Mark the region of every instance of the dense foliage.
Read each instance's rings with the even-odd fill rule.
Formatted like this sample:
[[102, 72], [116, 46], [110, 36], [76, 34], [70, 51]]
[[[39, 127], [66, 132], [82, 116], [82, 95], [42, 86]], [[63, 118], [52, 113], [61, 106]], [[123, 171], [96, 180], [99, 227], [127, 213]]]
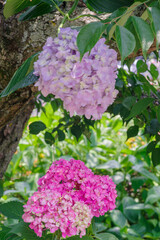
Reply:
[[[6, 18], [25, 10], [19, 17], [20, 21], [29, 20], [38, 16], [57, 10], [64, 16], [58, 31], [60, 33], [56, 39], [49, 38], [44, 46], [43, 51], [32, 56], [17, 70], [7, 87], [1, 92], [0, 97], [4, 97], [20, 88], [35, 83], [42, 92], [36, 92], [36, 107], [29, 121], [29, 126], [24, 130], [24, 135], [5, 175], [5, 182], [1, 182], [0, 189], [1, 202], [0, 207], [2, 224], [1, 225], [0, 239], [27, 239], [39, 239], [22, 219], [24, 202], [37, 190], [37, 180], [44, 175], [53, 161], [63, 158], [67, 160], [71, 158], [80, 159], [97, 175], [110, 175], [117, 186], [117, 195], [116, 209], [106, 213], [102, 216], [93, 218], [92, 223], [86, 231], [86, 235], [80, 239], [84, 240], [127, 239], [131, 240], [150, 239], [160, 239], [160, 226], [159, 222], [160, 212], [160, 171], [159, 167], [160, 161], [160, 121], [159, 62], [160, 26], [160, 2], [153, 0], [149, 1], [105, 0], [85, 0], [84, 2], [89, 9], [93, 11], [93, 15], [88, 14], [89, 17], [96, 18], [96, 22], [92, 22], [80, 28], [61, 30], [66, 21], [73, 21], [84, 16], [71, 17], [79, 1], [74, 1], [69, 12], [65, 13], [60, 9], [64, 1], [55, 0], [35, 0], [29, 1], [23, 0], [7, 0], [4, 9], [4, 14]], [[45, 230], [41, 239], [61, 239], [61, 232], [50, 233]], [[115, 48], [121, 59], [116, 72]], [[72, 240], [79, 240], [79, 235], [66, 238]], [[115, 49], [110, 50], [104, 43]], [[104, 13], [112, 13], [105, 18]], [[147, 51], [155, 53], [149, 56]], [[89, 226], [90, 218], [85, 226]], [[92, 211], [87, 208], [83, 211]], [[143, 55], [135, 60], [138, 55]], [[111, 60], [110, 51], [113, 55]], [[71, 236], [75, 234], [67, 234]]]

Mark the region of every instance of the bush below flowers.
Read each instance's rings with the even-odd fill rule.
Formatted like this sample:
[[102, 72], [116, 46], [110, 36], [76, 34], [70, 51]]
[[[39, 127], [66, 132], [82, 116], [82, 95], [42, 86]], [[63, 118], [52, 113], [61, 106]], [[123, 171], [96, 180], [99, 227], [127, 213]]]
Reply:
[[35, 84], [45, 97], [49, 94], [55, 95], [55, 98], [60, 98], [64, 104], [64, 108], [73, 116], [75, 112], [78, 115], [85, 115], [89, 120], [92, 116], [93, 120], [101, 119], [102, 115], [113, 102], [118, 92], [115, 88], [115, 82], [117, 67], [117, 54], [115, 50], [109, 49], [105, 42], [104, 38], [100, 39], [90, 52], [90, 54], [86, 53], [80, 63], [80, 54], [76, 44], [76, 40], [78, 33], [77, 31], [70, 28], [60, 29], [60, 32], [57, 38], [53, 39], [49, 37], [46, 42], [41, 53], [40, 53], [38, 61], [34, 65], [34, 74], [39, 77], [39, 81]]
[[42, 236], [42, 232], [47, 229], [52, 233], [53, 233], [59, 229], [62, 233], [62, 237], [77, 235], [84, 236], [86, 233], [86, 228], [91, 224], [91, 220], [94, 216], [98, 217], [106, 212], [115, 208], [115, 201], [117, 194], [116, 195], [115, 185], [109, 176], [103, 176], [95, 175], [91, 170], [86, 167], [82, 161], [73, 159], [68, 160], [61, 159], [53, 163], [47, 172], [38, 182], [39, 186], [38, 191], [33, 194], [29, 199], [26, 205], [24, 205], [23, 221], [30, 223], [30, 228], [34, 230], [36, 234], [40, 237]]

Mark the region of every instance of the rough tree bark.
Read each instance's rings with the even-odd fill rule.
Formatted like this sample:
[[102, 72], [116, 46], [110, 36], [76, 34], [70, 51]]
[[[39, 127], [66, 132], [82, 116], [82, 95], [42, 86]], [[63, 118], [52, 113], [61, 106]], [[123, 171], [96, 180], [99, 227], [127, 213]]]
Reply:
[[[58, 13], [54, 13], [50, 14], [40, 17], [35, 20], [24, 22], [18, 22], [18, 16], [11, 17], [9, 20], [5, 20], [3, 13], [3, 4], [0, 0], [0, 92], [4, 89], [10, 80], [14, 73], [18, 68], [28, 57], [37, 52], [41, 49], [48, 35], [49, 36], [55, 36], [57, 32], [57, 28], [62, 18]], [[26, 87], [15, 92], [7, 97], [1, 99], [0, 102], [0, 178], [2, 178], [13, 155], [16, 150], [19, 141], [22, 136], [23, 131], [24, 127], [27, 122], [34, 107], [34, 95], [32, 91], [32, 87]], [[77, 25], [75, 26], [82, 25], [91, 21], [92, 20], [88, 18], [84, 18], [72, 23], [68, 23], [64, 26]], [[74, 14], [87, 13], [88, 10], [83, 7], [85, 6], [80, 5]], [[117, 50], [114, 42], [110, 45]], [[142, 54], [141, 50], [137, 55], [141, 55]], [[70, 7], [67, 4], [66, 8]], [[119, 60], [121, 55], [118, 55]], [[52, 23], [52, 19], [54, 22], [55, 24]], [[129, 56], [133, 58], [133, 55]]]

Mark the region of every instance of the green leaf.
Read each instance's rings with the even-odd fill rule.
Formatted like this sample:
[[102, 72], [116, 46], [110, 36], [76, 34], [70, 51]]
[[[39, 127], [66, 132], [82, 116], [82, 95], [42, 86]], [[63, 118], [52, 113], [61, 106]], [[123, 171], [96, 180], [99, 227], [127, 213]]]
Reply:
[[154, 81], [155, 80], [158, 78], [159, 74], [157, 67], [152, 63], [151, 62], [150, 68], [150, 72]]
[[12, 227], [11, 231], [10, 232], [17, 234], [23, 237], [24, 238], [26, 239], [24, 240], [40, 240], [38, 239], [44, 240], [44, 238], [42, 237], [40, 238], [39, 236], [38, 238], [34, 231], [30, 228], [29, 229], [29, 224], [28, 224], [24, 222], [19, 222], [19, 223]]
[[121, 55], [121, 59], [122, 65], [124, 60], [124, 59], [132, 53], [134, 49], [136, 44], [134, 36], [130, 31], [125, 28], [121, 26], [116, 26], [116, 30], [115, 32], [116, 36], [116, 40], [118, 47], [119, 50]]
[[159, 25], [160, 21], [160, 8], [156, 7], [152, 7], [148, 9], [149, 12], [150, 10], [150, 12], [149, 16], [151, 21], [152, 21], [153, 30], [156, 37], [157, 45], [157, 50], [159, 49], [160, 39], [160, 23]]
[[139, 176], [140, 177], [135, 177], [131, 178], [132, 188], [133, 188], [135, 192], [145, 183], [147, 179], [145, 177]]
[[0, 199], [3, 195], [3, 182], [0, 178]]
[[65, 135], [63, 131], [61, 130], [59, 130], [57, 131], [58, 135], [58, 139], [59, 141], [63, 141], [65, 139]]
[[127, 139], [129, 139], [129, 138], [137, 136], [139, 129], [139, 127], [135, 125], [136, 126], [131, 126], [127, 131]]
[[147, 153], [149, 153], [153, 151], [154, 150], [157, 143], [156, 141], [154, 141], [150, 142], [147, 146], [147, 150], [146, 148]]
[[134, 206], [136, 203], [133, 198], [129, 197], [124, 197], [122, 201], [123, 207], [123, 211], [124, 215], [128, 218], [127, 219], [133, 223], [137, 222], [138, 220], [138, 216], [139, 218], [140, 211], [137, 210], [133, 211], [131, 209], [127, 209], [128, 206]]
[[148, 69], [148, 67], [146, 63], [142, 60], [138, 60], [137, 65], [136, 63], [137, 71], [138, 73], [142, 73], [147, 71]]
[[30, 134], [36, 134], [36, 135], [41, 131], [45, 130], [46, 129], [46, 125], [42, 122], [40, 121], [36, 121], [34, 122], [29, 125], [29, 130]]
[[151, 46], [154, 40], [154, 36], [152, 31], [149, 25], [142, 19], [138, 17], [134, 16], [132, 16], [132, 21], [138, 37], [139, 38], [142, 49], [143, 55], [146, 60], [147, 57], [146, 56], [147, 52]]
[[129, 110], [130, 110], [133, 105], [134, 105], [136, 101], [136, 97], [128, 96], [130, 97], [127, 97], [123, 100], [122, 105]]
[[111, 160], [103, 164], [101, 164], [95, 167], [97, 169], [117, 169], [121, 168], [121, 166], [119, 162], [115, 160]]
[[153, 135], [157, 134], [160, 129], [160, 124], [158, 120], [156, 119], [152, 119], [149, 125], [146, 126], [145, 131], [145, 132], [150, 134]]
[[56, 7], [42, 2], [41, 2], [36, 5], [31, 7], [26, 11], [22, 14], [20, 16], [18, 20], [20, 21], [24, 21], [32, 19], [38, 17], [56, 10]]
[[160, 106], [158, 106], [157, 109], [156, 113], [157, 111], [157, 118], [160, 124]]
[[4, 203], [0, 205], [0, 212], [5, 216], [9, 218], [18, 219], [22, 219], [22, 216], [24, 212], [23, 211], [23, 203], [16, 201], [9, 201], [11, 202]]
[[123, 228], [127, 223], [127, 221], [125, 217], [121, 211], [119, 210], [113, 210], [111, 213], [111, 218], [115, 225], [121, 228]]
[[152, 162], [154, 166], [154, 167], [160, 164], [160, 148], [154, 148], [152, 152]]
[[51, 100], [51, 105], [54, 112], [56, 112], [58, 110], [59, 106], [58, 100], [56, 99], [52, 101]]
[[78, 125], [73, 125], [70, 129], [72, 134], [76, 137], [77, 140], [77, 142], [80, 137], [82, 133], [82, 130], [80, 126]]
[[55, 139], [54, 138], [50, 132], [45, 132], [45, 137], [44, 135], [45, 141], [46, 143], [50, 145], [54, 144], [55, 143]]
[[93, 8], [97, 11], [110, 13], [111, 12], [112, 12], [122, 7], [126, 7], [132, 5], [134, 1], [132, 0], [128, 1], [128, 0], [100, 0], [101, 1], [97, 0], [87, 0], [87, 3]]
[[80, 53], [80, 57], [82, 60], [83, 55], [87, 52], [89, 51], [90, 52], [91, 50], [95, 45], [100, 38], [106, 27], [106, 25], [100, 22], [93, 22], [84, 26], [80, 31], [77, 37], [77, 45]]
[[33, 1], [27, 0], [7, 0], [6, 4], [4, 6], [4, 10], [3, 12], [6, 19], [15, 14], [18, 13], [26, 8], [30, 6], [33, 6], [39, 3], [39, 0], [31, 0]]
[[67, 238], [67, 240], [95, 240], [90, 236], [84, 236], [81, 238], [78, 236], [75, 236]]
[[118, 240], [118, 239], [114, 234], [108, 233], [102, 233], [94, 235], [97, 236], [95, 237], [99, 239], [97, 240]]
[[[14, 74], [6, 88], [0, 93], [0, 97], [4, 97], [12, 93], [18, 89], [24, 87], [28, 86], [28, 85], [32, 84], [37, 81], [38, 77], [34, 75], [33, 74], [33, 63], [37, 57], [37, 55], [40, 53], [36, 53], [26, 60]], [[31, 70], [30, 71], [30, 72], [27, 71]]]
[[127, 120], [136, 116], [142, 113], [154, 100], [153, 98], [145, 98], [140, 100], [132, 107], [132, 108], [130, 113], [128, 117], [125, 119]]
[[148, 179], [152, 179], [151, 180], [159, 183], [159, 181], [157, 177], [158, 176], [156, 176], [152, 173], [150, 172], [146, 169], [141, 166], [140, 167], [138, 163], [137, 165], [136, 165], [132, 167], [134, 171], [136, 171], [140, 173]]

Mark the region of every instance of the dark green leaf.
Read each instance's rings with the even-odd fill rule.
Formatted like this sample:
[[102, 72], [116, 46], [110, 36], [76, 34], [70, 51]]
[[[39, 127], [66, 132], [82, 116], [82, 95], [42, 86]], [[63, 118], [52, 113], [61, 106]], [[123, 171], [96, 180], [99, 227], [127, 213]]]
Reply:
[[139, 127], [135, 125], [136, 126], [131, 126], [127, 131], [127, 139], [129, 139], [129, 138], [137, 136], [139, 129]]
[[136, 101], [136, 97], [128, 96], [130, 97], [127, 97], [123, 100], [122, 105], [129, 110], [130, 110], [133, 105], [134, 105]]
[[116, 36], [116, 40], [118, 47], [119, 50], [121, 55], [121, 59], [122, 65], [124, 60], [124, 59], [132, 53], [134, 49], [136, 44], [134, 36], [130, 31], [125, 28], [121, 26], [116, 26], [116, 30], [115, 32]]
[[51, 101], [51, 105], [54, 112], [56, 112], [57, 111], [59, 107], [58, 100], [56, 98], [55, 100]]
[[157, 118], [160, 124], [160, 106], [158, 106], [157, 109], [156, 113], [157, 111]]
[[[36, 58], [38, 53], [36, 53], [25, 61], [20, 68], [16, 71], [6, 88], [0, 93], [0, 97], [4, 97], [12, 93], [18, 89], [24, 87], [28, 86], [28, 85], [32, 84], [37, 81], [38, 78], [34, 75], [33, 74], [33, 63]], [[30, 72], [27, 71], [30, 70]]]
[[118, 239], [114, 234], [108, 233], [99, 233], [101, 234], [96, 234], [96, 238], [98, 238], [98, 240], [118, 240]]
[[44, 135], [45, 141], [46, 143], [50, 145], [54, 144], [55, 140], [51, 133], [49, 132], [45, 132], [45, 137]]
[[148, 153], [149, 153], [153, 151], [154, 150], [157, 143], [156, 141], [154, 141], [150, 142], [147, 146], [147, 150], [146, 148], [147, 152]]
[[90, 52], [91, 50], [100, 38], [106, 27], [106, 25], [100, 22], [93, 22], [84, 26], [80, 31], [77, 37], [77, 45], [80, 53], [80, 57], [82, 60], [83, 55], [87, 52], [89, 51]]
[[131, 179], [132, 187], [133, 188], [135, 192], [145, 183], [147, 179], [145, 177], [139, 176], [141, 177], [134, 177]]
[[51, 6], [48, 4], [41, 2], [34, 6], [29, 8], [27, 11], [20, 15], [19, 20], [19, 21], [23, 21], [32, 19], [38, 17], [36, 16], [41, 16], [45, 14], [49, 13], [55, 10], [56, 10], [55, 6]]
[[46, 125], [42, 122], [40, 121], [36, 121], [32, 123], [29, 125], [29, 130], [30, 134], [37, 134], [41, 131], [45, 130], [46, 129]]
[[160, 23], [159, 25], [160, 21], [160, 8], [156, 7], [152, 7], [147, 10], [150, 11], [151, 14], [149, 14], [150, 18], [152, 22], [153, 30], [156, 37], [157, 43], [157, 50], [159, 49], [160, 39]]
[[160, 148], [155, 148], [154, 150], [153, 148], [152, 155], [152, 162], [154, 166], [156, 166], [160, 164]]
[[122, 7], [126, 7], [131, 5], [135, 2], [132, 0], [128, 1], [128, 0], [100, 0], [101, 1], [97, 0], [87, 0], [87, 3], [97, 11], [110, 13], [111, 12], [112, 12]]
[[27, 0], [7, 0], [6, 4], [4, 6], [4, 11], [3, 11], [5, 18], [9, 18], [9, 17], [14, 15], [14, 14], [18, 13], [26, 8], [30, 6], [33, 6], [39, 3], [39, 0], [31, 0], [33, 1]]
[[18, 219], [22, 219], [22, 216], [24, 212], [23, 211], [23, 203], [16, 201], [9, 201], [11, 202], [4, 203], [0, 205], [0, 212], [4, 215], [9, 218]]
[[146, 63], [142, 60], [138, 60], [137, 65], [136, 63], [137, 71], [138, 73], [142, 73], [147, 71], [148, 69], [148, 67]]
[[80, 137], [82, 133], [82, 130], [80, 126], [78, 125], [74, 125], [69, 129], [71, 129], [71, 133], [76, 137], [77, 140], [77, 142]]
[[57, 131], [58, 135], [58, 139], [59, 141], [63, 141], [65, 139], [65, 135], [63, 131], [61, 130], [59, 130]]
[[154, 100], [153, 98], [145, 98], [140, 100], [132, 107], [132, 108], [130, 113], [128, 117], [125, 119], [127, 120], [136, 116], [142, 113]]
[[158, 120], [156, 119], [152, 119], [149, 126], [148, 124], [145, 129], [146, 133], [148, 133], [154, 135], [157, 133], [158, 133], [158, 132], [160, 129], [160, 124]]
[[4, 181], [0, 180], [0, 199], [3, 195], [3, 182]]
[[138, 37], [139, 38], [142, 49], [143, 55], [146, 60], [146, 56], [147, 52], [151, 46], [154, 40], [154, 36], [152, 31], [149, 25], [142, 19], [140, 17], [132, 16], [132, 21]]
[[26, 239], [24, 240], [40, 240], [38, 239], [44, 240], [44, 238], [42, 237], [40, 238], [39, 236], [38, 238], [34, 231], [30, 228], [29, 229], [29, 224], [28, 224], [24, 222], [20, 222], [14, 226], [11, 230], [10, 232], [17, 234], [19, 234], [24, 238]]

